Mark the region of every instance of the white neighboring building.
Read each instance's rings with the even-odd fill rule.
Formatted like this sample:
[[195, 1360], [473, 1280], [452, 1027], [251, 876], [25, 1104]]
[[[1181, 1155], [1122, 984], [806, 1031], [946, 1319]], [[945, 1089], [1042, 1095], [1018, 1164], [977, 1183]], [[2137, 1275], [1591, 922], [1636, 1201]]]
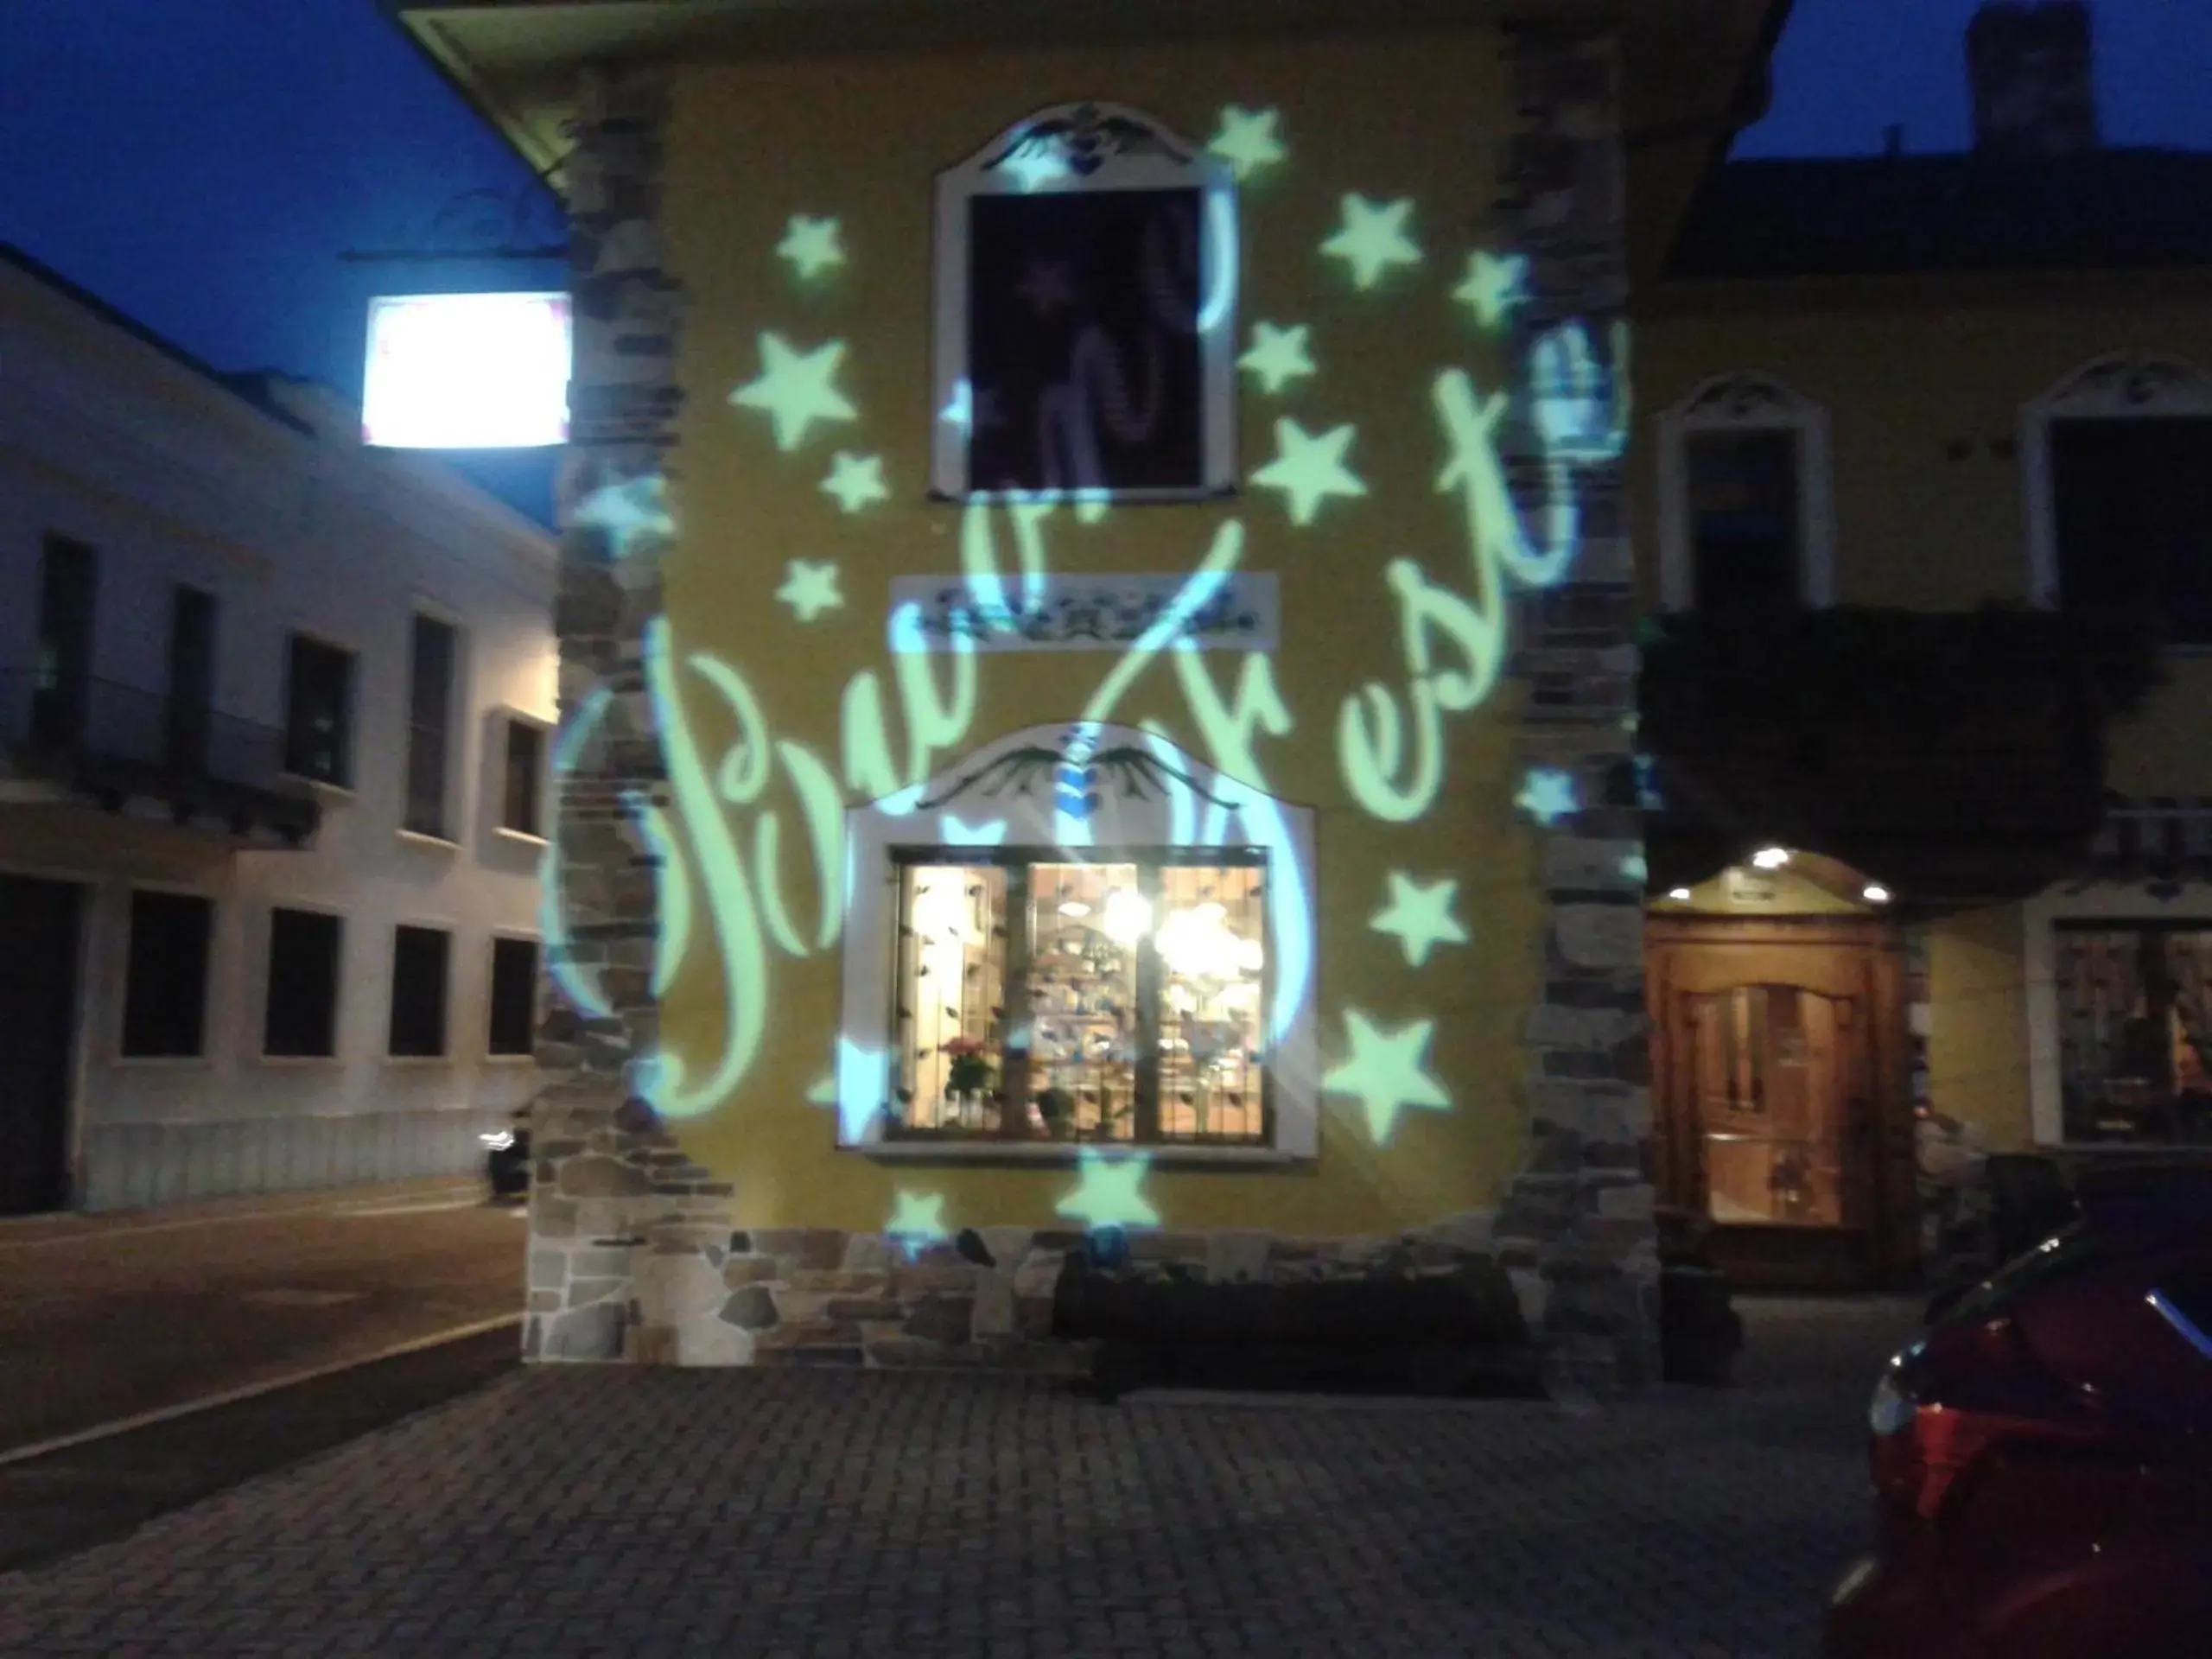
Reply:
[[529, 1097], [537, 974], [537, 906], [556, 691], [556, 550], [549, 535], [436, 463], [361, 447], [358, 412], [323, 389], [276, 377], [219, 376], [0, 244], [0, 1214], [77, 1206], [102, 1210], [187, 1198], [474, 1169], [479, 1137]]

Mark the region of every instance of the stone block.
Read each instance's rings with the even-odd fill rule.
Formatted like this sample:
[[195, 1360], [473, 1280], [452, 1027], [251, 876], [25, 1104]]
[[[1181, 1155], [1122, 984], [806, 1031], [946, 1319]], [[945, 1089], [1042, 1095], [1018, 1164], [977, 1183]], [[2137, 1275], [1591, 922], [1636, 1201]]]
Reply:
[[619, 1298], [627, 1301], [631, 1281], [626, 1277], [571, 1279], [567, 1288], [568, 1306], [574, 1308]]
[[950, 1262], [893, 1267], [891, 1274], [891, 1290], [902, 1301], [935, 1294], [972, 1294], [979, 1268], [970, 1263]]
[[853, 1325], [825, 1319], [781, 1321], [774, 1325], [754, 1332], [755, 1354], [764, 1354], [772, 1350], [848, 1345], [857, 1346], [857, 1332]]
[[560, 1250], [534, 1249], [528, 1254], [528, 1286], [532, 1291], [545, 1290], [559, 1291], [567, 1282], [569, 1253]]
[[1198, 1265], [1205, 1262], [1207, 1253], [1206, 1239], [1204, 1235], [1166, 1232], [1140, 1231], [1130, 1235], [1130, 1255], [1133, 1261], [1146, 1263], [1175, 1262]]
[[847, 1235], [836, 1230], [824, 1229], [755, 1230], [752, 1234], [752, 1250], [783, 1259], [791, 1268], [836, 1269], [842, 1266], [847, 1249]]
[[743, 1366], [752, 1364], [755, 1354], [752, 1333], [717, 1319], [688, 1321], [676, 1329], [676, 1351], [672, 1363], [683, 1366]]
[[808, 1268], [793, 1269], [787, 1274], [786, 1284], [793, 1291], [833, 1293], [850, 1295], [881, 1293], [887, 1287], [888, 1274], [882, 1271], [850, 1271], [841, 1268]]
[[1488, 1211], [1469, 1211], [1448, 1217], [1420, 1230], [1420, 1236], [1469, 1254], [1486, 1255], [1490, 1249], [1495, 1217]]
[[980, 1274], [976, 1279], [971, 1322], [972, 1335], [978, 1339], [1011, 1337], [1015, 1329], [1015, 1299], [1012, 1273], [994, 1271]]
[[754, 1255], [734, 1255], [725, 1261], [722, 1268], [723, 1283], [732, 1290], [745, 1286], [769, 1284], [779, 1280], [782, 1272], [781, 1264], [775, 1258]]
[[632, 1274], [632, 1291], [648, 1323], [679, 1325], [712, 1318], [725, 1303], [727, 1293], [721, 1270], [699, 1253], [658, 1253], [639, 1255]]
[[740, 1329], [756, 1332], [772, 1328], [779, 1323], [779, 1317], [772, 1292], [763, 1285], [753, 1284], [740, 1287], [728, 1296], [719, 1316], [722, 1321]]
[[1041, 1298], [1048, 1303], [1054, 1294], [1066, 1259], [1065, 1249], [1033, 1248], [1020, 1261], [1013, 1275], [1013, 1287], [1017, 1298]]
[[625, 1247], [591, 1247], [574, 1250], [569, 1258], [570, 1272], [577, 1277], [612, 1277], [627, 1275], [632, 1270], [632, 1249]]
[[1211, 1283], [1259, 1282], [1267, 1281], [1273, 1240], [1269, 1234], [1247, 1230], [1222, 1230], [1206, 1236], [1205, 1278]]
[[530, 1291], [527, 1300], [527, 1310], [532, 1313], [558, 1313], [563, 1306], [563, 1294], [558, 1289], [541, 1289]]
[[1041, 1343], [1049, 1341], [1052, 1334], [1054, 1302], [1052, 1297], [1017, 1296], [1014, 1302], [1014, 1319], [1015, 1334], [1029, 1342]]
[[551, 1240], [574, 1238], [577, 1230], [577, 1207], [573, 1201], [533, 1194], [529, 1207], [529, 1229], [534, 1237]]
[[1598, 1213], [1603, 1218], [1618, 1221], [1647, 1223], [1654, 1220], [1656, 1192], [1650, 1184], [1636, 1183], [1601, 1188], [1598, 1193]]
[[1031, 1229], [1011, 1226], [988, 1226], [978, 1230], [995, 1266], [1001, 1271], [1011, 1272], [1026, 1256], [1032, 1246], [1033, 1235]]
[[537, 1357], [549, 1361], [613, 1361], [621, 1357], [624, 1351], [625, 1309], [618, 1303], [602, 1302], [544, 1320]]
[[826, 1318], [833, 1294], [827, 1291], [797, 1291], [784, 1284], [772, 1287], [771, 1290], [780, 1319], [785, 1321], [805, 1321]]
[[901, 1304], [890, 1299], [832, 1295], [827, 1301], [824, 1312], [829, 1319], [842, 1321], [899, 1321], [906, 1310]]
[[[1545, 1002], [1532, 1009], [1524, 1026], [1523, 1039], [1529, 1046], [1603, 1055], [1611, 1062], [1614, 1051], [1624, 1043], [1643, 1043], [1645, 1039], [1643, 1017], [1609, 1009], [1564, 1007]], [[1618, 1074], [1609, 1066], [1604, 1076]]]
[[855, 1233], [848, 1238], [841, 1266], [845, 1271], [854, 1273], [882, 1273], [891, 1264], [887, 1240], [879, 1235]]
[[1562, 957], [1575, 966], [1596, 969], [1623, 969], [1642, 963], [1643, 949], [1643, 914], [1640, 906], [1630, 904], [1611, 905], [1570, 904], [1557, 906], [1553, 912], [1554, 938]]
[[642, 1196], [651, 1192], [651, 1179], [645, 1172], [618, 1159], [602, 1155], [588, 1154], [567, 1160], [559, 1170], [556, 1185], [562, 1195], [580, 1198], [604, 1198]]
[[913, 1303], [906, 1313], [903, 1332], [908, 1337], [943, 1344], [965, 1344], [971, 1336], [974, 1295], [930, 1295]]
[[865, 1362], [872, 1366], [903, 1370], [939, 1368], [976, 1369], [988, 1360], [990, 1351], [966, 1343], [956, 1344], [931, 1340], [911, 1334], [879, 1338], [865, 1344]]

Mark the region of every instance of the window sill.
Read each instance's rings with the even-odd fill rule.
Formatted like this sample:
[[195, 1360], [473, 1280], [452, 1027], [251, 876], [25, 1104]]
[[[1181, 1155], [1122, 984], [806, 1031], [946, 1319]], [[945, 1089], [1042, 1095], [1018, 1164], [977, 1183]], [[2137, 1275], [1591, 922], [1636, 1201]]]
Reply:
[[535, 1053], [488, 1053], [483, 1057], [483, 1063], [491, 1065], [510, 1067], [532, 1066], [536, 1065]]
[[445, 854], [457, 854], [460, 849], [460, 842], [442, 835], [433, 835], [402, 828], [396, 832], [397, 838], [402, 843]]
[[117, 1055], [109, 1062], [114, 1068], [137, 1070], [194, 1070], [212, 1067], [213, 1058], [205, 1054], [194, 1056], [153, 1056]]
[[1110, 1147], [1099, 1142], [896, 1140], [846, 1145], [839, 1149], [886, 1162], [995, 1165], [1004, 1166], [1074, 1167], [1086, 1152], [1118, 1156], [1147, 1154], [1154, 1168], [1258, 1168], [1286, 1171], [1313, 1160], [1271, 1147], [1164, 1145]]
[[254, 1057], [256, 1064], [279, 1069], [334, 1069], [341, 1067], [346, 1063], [341, 1057], [335, 1055], [277, 1055], [264, 1053]]
[[495, 835], [500, 840], [543, 850], [549, 844], [548, 837], [538, 834], [503, 825], [496, 828]]
[[280, 772], [279, 777], [283, 781], [307, 790], [334, 804], [349, 803], [357, 798], [358, 791], [353, 785], [332, 782], [289, 772]]
[[383, 1064], [388, 1066], [415, 1069], [451, 1065], [454, 1062], [451, 1055], [428, 1055], [423, 1056], [388, 1054], [380, 1058]]

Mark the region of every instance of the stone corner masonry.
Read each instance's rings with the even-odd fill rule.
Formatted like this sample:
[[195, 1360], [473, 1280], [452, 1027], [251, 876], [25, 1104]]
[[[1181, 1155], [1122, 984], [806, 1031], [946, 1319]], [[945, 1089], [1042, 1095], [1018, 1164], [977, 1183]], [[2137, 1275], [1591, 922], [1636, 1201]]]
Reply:
[[[911, 1252], [880, 1236], [817, 1229], [743, 1230], [733, 1225], [732, 1186], [690, 1161], [645, 1105], [639, 1072], [657, 1047], [658, 1012], [649, 986], [658, 920], [653, 858], [625, 804], [668, 796], [641, 664], [647, 624], [660, 613], [659, 540], [632, 537], [619, 546], [576, 511], [597, 490], [658, 487], [680, 400], [673, 361], [681, 296], [661, 264], [659, 214], [665, 79], [650, 67], [587, 72], [569, 169], [575, 338], [571, 443], [561, 478], [563, 561], [558, 614], [563, 719], [594, 709], [593, 730], [561, 771], [558, 843], [564, 930], [539, 1052], [524, 1352], [536, 1360], [1082, 1369], [1084, 1346], [1052, 1339], [1053, 1290], [1079, 1235], [993, 1226]], [[1582, 808], [1541, 833], [1547, 915], [1543, 992], [1525, 1033], [1531, 1148], [1494, 1214], [1453, 1217], [1389, 1237], [1321, 1240], [1253, 1233], [1137, 1234], [1124, 1273], [1271, 1283], [1452, 1273], [1478, 1262], [1503, 1268], [1548, 1363], [1581, 1386], [1640, 1383], [1657, 1377], [1657, 1252], [1648, 1165], [1650, 1120], [1642, 980], [1642, 841], [1634, 784], [1635, 607], [1618, 461], [1579, 465], [1584, 546], [1566, 583], [1516, 598], [1523, 760], [1573, 778]], [[1601, 344], [1612, 339], [1625, 303], [1616, 60], [1611, 45], [1528, 36], [1510, 46], [1516, 118], [1496, 219], [1529, 262], [1527, 300], [1514, 317], [1522, 359], [1545, 330], [1578, 323]], [[1507, 457], [1517, 488], [1544, 489], [1539, 387], [1517, 387]], [[582, 974], [596, 984], [607, 1012], [580, 1014], [557, 982]]]

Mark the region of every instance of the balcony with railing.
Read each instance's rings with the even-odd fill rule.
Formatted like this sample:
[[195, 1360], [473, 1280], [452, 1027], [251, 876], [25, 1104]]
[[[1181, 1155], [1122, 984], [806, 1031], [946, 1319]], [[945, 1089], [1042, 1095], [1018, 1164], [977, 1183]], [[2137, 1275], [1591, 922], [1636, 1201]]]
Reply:
[[314, 798], [283, 776], [283, 732], [162, 690], [106, 680], [0, 669], [0, 751], [16, 776], [36, 779], [112, 812], [136, 802], [158, 801], [177, 823], [213, 820], [242, 840], [264, 829], [297, 846], [314, 833], [320, 815]]

